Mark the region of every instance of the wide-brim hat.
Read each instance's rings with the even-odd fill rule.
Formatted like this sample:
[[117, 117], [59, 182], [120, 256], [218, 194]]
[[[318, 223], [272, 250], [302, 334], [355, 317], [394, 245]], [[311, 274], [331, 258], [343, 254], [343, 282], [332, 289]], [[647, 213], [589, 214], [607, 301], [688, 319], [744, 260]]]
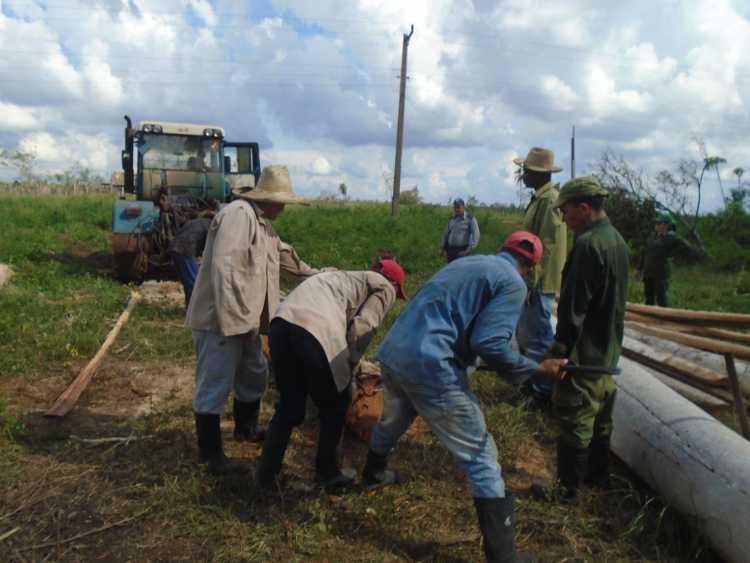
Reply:
[[544, 172], [553, 173], [562, 171], [561, 167], [555, 166], [554, 161], [554, 154], [552, 150], [536, 147], [532, 147], [525, 159], [519, 158], [514, 158], [513, 162], [517, 165], [525, 169], [537, 172]]
[[293, 192], [292, 183], [287, 166], [283, 165], [270, 165], [263, 168], [258, 185], [254, 188], [238, 188], [231, 190], [235, 196], [258, 202], [268, 202], [284, 204], [307, 204], [307, 200]]

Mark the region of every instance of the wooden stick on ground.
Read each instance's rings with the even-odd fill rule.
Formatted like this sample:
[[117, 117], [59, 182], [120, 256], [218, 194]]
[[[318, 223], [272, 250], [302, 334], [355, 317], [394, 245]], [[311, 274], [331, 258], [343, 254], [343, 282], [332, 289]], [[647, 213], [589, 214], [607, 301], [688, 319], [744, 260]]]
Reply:
[[102, 361], [124, 325], [128, 320], [131, 313], [137, 303], [141, 300], [140, 292], [132, 291], [131, 295], [127, 306], [107, 336], [104, 342], [96, 354], [69, 386], [57, 399], [53, 405], [44, 415], [50, 417], [61, 417], [66, 415], [73, 407], [88, 384], [94, 376]]

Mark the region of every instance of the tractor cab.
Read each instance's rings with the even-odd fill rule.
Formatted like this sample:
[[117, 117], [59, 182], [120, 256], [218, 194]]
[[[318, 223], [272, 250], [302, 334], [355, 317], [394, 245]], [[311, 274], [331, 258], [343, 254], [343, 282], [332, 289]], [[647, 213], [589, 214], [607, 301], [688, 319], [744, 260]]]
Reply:
[[131, 119], [126, 116], [125, 145], [122, 155], [124, 193], [134, 195], [134, 199], [119, 199], [113, 207], [113, 249], [118, 277], [126, 281], [142, 279], [155, 258], [159, 262], [169, 261], [166, 252], [170, 237], [186, 221], [213, 211], [231, 199], [231, 190], [237, 188], [253, 188], [259, 178], [261, 169], [258, 142], [226, 142], [224, 129], [218, 126], [156, 121], [142, 121], [133, 129]]

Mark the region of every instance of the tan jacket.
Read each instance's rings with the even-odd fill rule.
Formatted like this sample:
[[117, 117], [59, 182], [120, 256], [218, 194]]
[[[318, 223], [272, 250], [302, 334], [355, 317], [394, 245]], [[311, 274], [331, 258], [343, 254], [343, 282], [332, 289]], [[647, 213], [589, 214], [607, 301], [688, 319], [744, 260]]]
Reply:
[[266, 325], [269, 319], [277, 309], [280, 299], [279, 277], [281, 268], [294, 275], [303, 277], [316, 274], [320, 270], [312, 269], [299, 258], [293, 248], [278, 237], [269, 220], [263, 218], [261, 209], [248, 201], [239, 199], [233, 202], [220, 211], [212, 221], [207, 237], [203, 258], [187, 312], [186, 325], [192, 329], [213, 331], [226, 336], [244, 334]]
[[535, 271], [535, 287], [545, 292], [560, 294], [562, 272], [567, 255], [567, 228], [562, 219], [560, 212], [554, 206], [558, 196], [556, 185], [551, 182], [542, 187], [534, 193], [524, 216], [523, 228], [537, 235], [543, 243], [544, 251], [542, 258]]
[[368, 271], [337, 271], [321, 273], [304, 281], [288, 295], [278, 308], [275, 316], [303, 328], [313, 335], [325, 351], [338, 391], [344, 390], [350, 382], [353, 368], [359, 361], [383, 319], [395, 302], [396, 292], [391, 282], [379, 273]]

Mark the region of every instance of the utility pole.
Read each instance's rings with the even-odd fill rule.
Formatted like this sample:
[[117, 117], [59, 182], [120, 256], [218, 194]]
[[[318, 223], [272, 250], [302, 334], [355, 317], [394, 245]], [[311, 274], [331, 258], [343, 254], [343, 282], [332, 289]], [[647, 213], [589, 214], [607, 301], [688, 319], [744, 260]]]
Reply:
[[407, 65], [407, 54], [409, 41], [414, 31], [414, 27], [412, 24], [410, 34], [403, 34], [402, 57], [399, 96], [399, 105], [397, 127], [396, 149], [393, 186], [392, 203], [392, 218], [398, 218], [399, 214], [400, 181], [401, 177], [401, 163], [403, 139], [403, 130]]
[[573, 124], [572, 128], [571, 147], [571, 179], [575, 179], [575, 127]]

